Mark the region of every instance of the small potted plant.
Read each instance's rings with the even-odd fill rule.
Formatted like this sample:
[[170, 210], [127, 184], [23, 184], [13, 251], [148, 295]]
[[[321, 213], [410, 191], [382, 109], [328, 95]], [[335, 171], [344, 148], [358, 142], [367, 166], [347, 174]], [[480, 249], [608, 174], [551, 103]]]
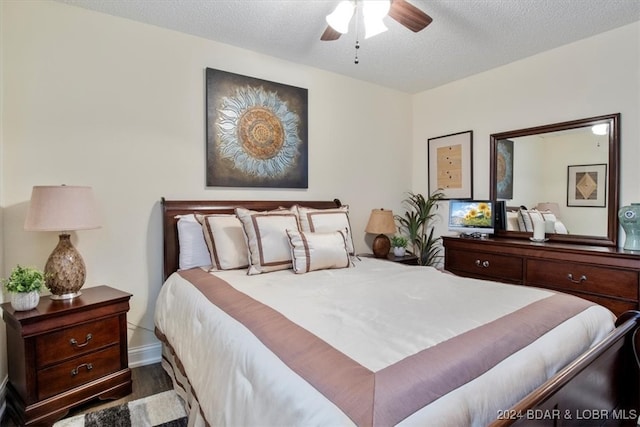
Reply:
[[31, 310], [37, 306], [39, 302], [40, 296], [39, 292], [45, 285], [45, 276], [43, 272], [35, 268], [28, 267], [24, 267], [17, 265], [12, 271], [9, 277], [1, 282], [10, 294], [10, 299], [12, 307], [17, 311]]
[[406, 248], [408, 244], [408, 239], [404, 236], [400, 235], [396, 235], [391, 238], [391, 245], [393, 249], [393, 252], [396, 257], [401, 257], [405, 255]]

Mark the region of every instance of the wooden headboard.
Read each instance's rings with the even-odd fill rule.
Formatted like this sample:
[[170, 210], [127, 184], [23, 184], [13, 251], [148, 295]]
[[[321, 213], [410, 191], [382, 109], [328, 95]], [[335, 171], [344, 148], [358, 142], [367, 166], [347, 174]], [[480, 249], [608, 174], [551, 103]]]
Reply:
[[260, 211], [276, 209], [281, 206], [287, 208], [297, 204], [308, 207], [322, 209], [340, 207], [342, 203], [337, 199], [331, 201], [244, 201], [194, 200], [190, 201], [184, 200], [168, 200], [161, 198], [163, 233], [163, 280], [167, 279], [169, 275], [178, 270], [179, 262], [179, 249], [177, 229], [177, 215], [183, 215], [192, 213], [207, 214], [233, 214], [236, 207], [243, 207], [248, 209]]

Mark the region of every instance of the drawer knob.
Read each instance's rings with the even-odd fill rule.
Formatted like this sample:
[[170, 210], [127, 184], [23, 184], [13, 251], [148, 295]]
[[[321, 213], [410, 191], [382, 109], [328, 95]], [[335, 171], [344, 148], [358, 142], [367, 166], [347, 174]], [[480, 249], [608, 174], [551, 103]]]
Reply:
[[81, 344], [79, 344], [77, 340], [74, 338], [70, 339], [70, 345], [73, 347], [80, 348], [84, 347], [89, 344], [89, 342], [92, 338], [92, 334], [90, 333], [88, 333], [85, 338], [85, 342]]
[[489, 261], [485, 260], [484, 261], [480, 261], [478, 258], [475, 262], [475, 264], [477, 267], [488, 268], [489, 266]]
[[78, 375], [80, 369], [84, 367], [88, 371], [92, 370], [94, 368], [93, 367], [92, 363], [85, 363], [80, 365], [79, 365], [75, 368], [71, 370], [71, 376], [73, 377], [77, 375]]
[[576, 284], [580, 284], [585, 281], [587, 280], [587, 277], [585, 275], [581, 275], [581, 277], [577, 280], [573, 277], [572, 273], [569, 273], [567, 276], [568, 280]]

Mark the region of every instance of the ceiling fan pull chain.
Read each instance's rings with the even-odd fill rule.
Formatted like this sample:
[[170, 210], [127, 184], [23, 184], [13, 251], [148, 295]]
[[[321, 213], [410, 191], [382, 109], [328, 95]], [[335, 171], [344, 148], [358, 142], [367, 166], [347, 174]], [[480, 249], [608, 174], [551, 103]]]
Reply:
[[359, 42], [360, 41], [356, 40], [355, 47], [355, 56], [354, 63], [357, 64], [359, 63], [358, 52], [358, 51], [360, 47]]

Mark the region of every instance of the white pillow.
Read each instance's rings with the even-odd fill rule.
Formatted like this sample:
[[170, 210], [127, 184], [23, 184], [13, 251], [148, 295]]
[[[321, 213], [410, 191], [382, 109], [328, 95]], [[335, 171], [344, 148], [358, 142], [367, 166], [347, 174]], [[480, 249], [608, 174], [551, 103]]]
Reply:
[[518, 222], [520, 231], [533, 232], [535, 227], [533, 225], [536, 219], [540, 219], [544, 222], [546, 220], [556, 222], [556, 218], [554, 214], [549, 211], [540, 211], [533, 209], [529, 210], [521, 209], [520, 208], [518, 216]]
[[179, 269], [182, 270], [196, 267], [211, 266], [211, 258], [206, 244], [201, 225], [193, 214], [176, 216], [179, 248]]
[[224, 214], [213, 214], [211, 215], [197, 215], [197, 219], [201, 222], [204, 236], [210, 255], [211, 270], [226, 270], [244, 268], [248, 267], [247, 246], [242, 225], [238, 218], [234, 215]]
[[242, 224], [244, 233], [247, 241], [249, 264], [248, 274], [250, 275], [292, 268], [291, 252], [286, 231], [287, 229], [298, 230], [297, 217], [293, 209], [280, 209], [272, 211], [257, 212], [243, 208], [236, 208], [236, 215]]
[[347, 229], [347, 247], [349, 254], [354, 255], [355, 252], [354, 247], [348, 213], [349, 211], [348, 206], [342, 206], [338, 208], [320, 209], [311, 208], [299, 206], [294, 206], [297, 210], [300, 223], [300, 229], [304, 232], [330, 232]]
[[350, 257], [347, 248], [347, 229], [341, 231], [327, 232], [301, 232], [297, 230], [287, 230], [292, 257], [293, 265], [293, 269], [296, 274], [301, 274], [316, 270], [340, 268], [346, 268], [350, 266]]

